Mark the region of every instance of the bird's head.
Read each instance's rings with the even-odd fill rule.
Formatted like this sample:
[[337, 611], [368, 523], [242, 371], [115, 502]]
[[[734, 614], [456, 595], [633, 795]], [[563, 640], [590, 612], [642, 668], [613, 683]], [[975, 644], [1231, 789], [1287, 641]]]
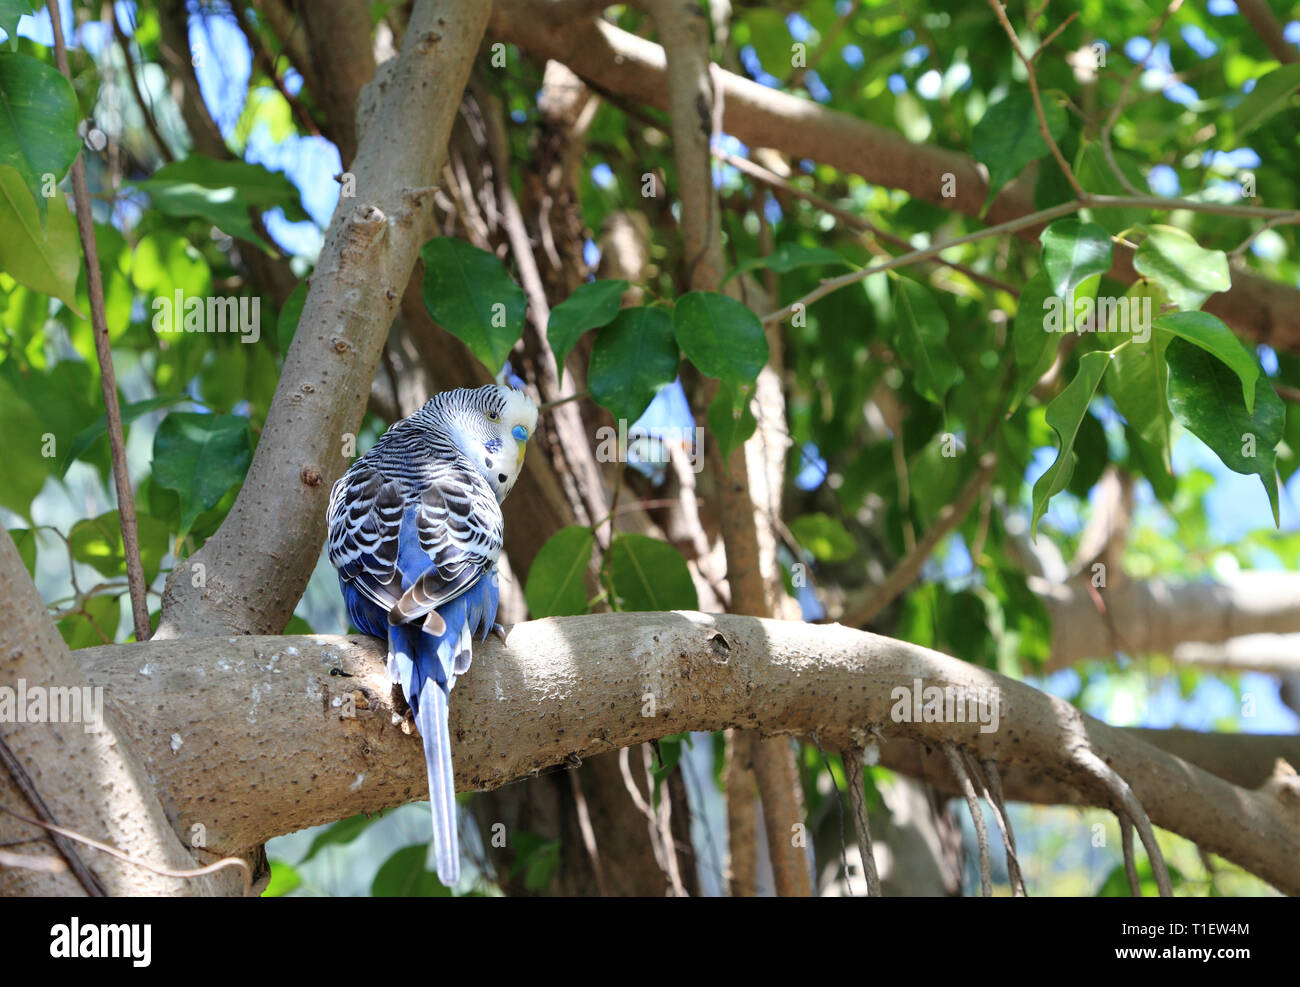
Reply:
[[461, 448], [492, 486], [499, 502], [504, 500], [514, 485], [522, 468], [528, 439], [532, 436], [537, 426], [538, 408], [524, 392], [500, 385], [488, 385], [477, 389], [461, 391], [464, 400], [454, 402], [456, 422], [462, 440]]

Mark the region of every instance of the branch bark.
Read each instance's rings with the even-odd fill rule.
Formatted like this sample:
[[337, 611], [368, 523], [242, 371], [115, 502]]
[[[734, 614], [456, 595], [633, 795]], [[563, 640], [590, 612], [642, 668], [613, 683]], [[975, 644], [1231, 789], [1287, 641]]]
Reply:
[[[1029, 576], [1029, 585], [1045, 603], [1053, 620], [1053, 646], [1047, 669], [1054, 670], [1086, 658], [1109, 656], [1119, 649], [1131, 653], [1174, 653], [1182, 647], [1189, 663], [1201, 654], [1200, 664], [1212, 664], [1204, 652], [1187, 646], [1220, 644], [1243, 636], [1300, 633], [1300, 575], [1280, 572], [1247, 571], [1213, 582], [1176, 582], [1157, 579], [1124, 581], [1113, 591], [1100, 590], [1107, 609], [1103, 619], [1087, 587], [1087, 574], [1064, 584], [1052, 584], [1038, 577]], [[1234, 660], [1225, 654], [1224, 667], [1256, 667], [1266, 672], [1286, 669], [1265, 661], [1250, 663], [1238, 654]]]
[[[103, 730], [89, 733], [84, 722], [13, 722], [15, 715], [0, 717], [0, 736], [32, 782], [56, 824], [114, 845], [136, 857], [173, 869], [192, 869], [194, 862], [172, 828], [156, 793], [150, 770], [131, 743], [115, 711], [104, 710]], [[0, 645], [0, 683], [16, 692], [23, 687], [33, 696], [37, 690], [73, 689], [83, 699], [91, 685], [58, 633], [8, 534], [0, 532], [0, 619], [7, 630]], [[162, 878], [78, 845], [75, 851], [110, 895], [175, 895], [237, 893], [243, 884], [218, 875], [186, 881]], [[70, 871], [43, 872], [22, 868], [0, 868], [0, 895], [78, 896], [87, 892]], [[57, 852], [42, 831], [0, 813], [0, 845], [21, 844], [25, 854], [57, 859]], [[36, 815], [9, 770], [0, 770], [0, 803], [26, 815]]]
[[357, 431], [387, 333], [421, 246], [432, 234], [432, 193], [445, 158], [448, 135], [487, 19], [487, 9], [472, 0], [417, 0], [400, 54], [383, 65], [363, 92], [358, 114], [361, 133], [355, 162], [356, 198], [341, 198], [325, 240], [295, 337], [291, 345], [252, 465], [238, 497], [220, 530], [200, 551], [177, 566], [166, 584], [160, 637], [220, 632], [263, 633], [282, 629], [300, 597], [319, 554], [324, 531], [325, 506], [332, 483], [344, 470], [343, 438]]
[[[504, 645], [494, 639], [477, 646], [475, 668], [460, 684], [450, 717], [459, 788], [494, 788], [543, 768], [678, 732], [742, 726], [768, 737], [815, 732], [823, 745], [849, 747], [865, 728], [877, 727], [888, 741], [910, 740], [936, 750], [947, 740], [977, 759], [997, 762], [1008, 798], [1015, 799], [1022, 770], [1071, 787], [1083, 801], [1118, 808], [1083, 763], [1080, 751], [1097, 755], [1125, 779], [1153, 821], [1250, 870], [1289, 894], [1300, 893], [1300, 796], [1294, 779], [1275, 774], [1256, 791], [1240, 788], [1022, 683], [927, 649], [835, 625], [812, 625], [739, 616], [676, 612], [554, 618], [514, 625]], [[79, 652], [87, 679], [105, 687], [109, 705], [158, 785], [158, 797], [179, 829], [203, 822], [211, 848], [223, 852], [256, 845], [277, 834], [425, 797], [425, 770], [419, 741], [393, 726], [382, 644], [372, 638], [323, 636], [210, 638], [101, 647]], [[987, 733], [971, 722], [897, 722], [892, 691], [918, 679], [928, 686], [999, 690], [999, 729]], [[641, 716], [645, 691], [659, 696], [658, 717]]]

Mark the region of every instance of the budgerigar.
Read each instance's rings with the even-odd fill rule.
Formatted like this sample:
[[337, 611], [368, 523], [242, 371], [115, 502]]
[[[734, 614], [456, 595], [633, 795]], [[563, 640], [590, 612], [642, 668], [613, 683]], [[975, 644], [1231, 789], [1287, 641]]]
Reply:
[[422, 737], [427, 767], [438, 877], [449, 888], [459, 882], [459, 853], [454, 782], [448, 728], [448, 698], [458, 676], [470, 669], [472, 636], [483, 638], [494, 628], [498, 606], [497, 562], [502, 549], [503, 518], [500, 506], [516, 482], [539, 409], [522, 391], [493, 385], [441, 392], [412, 415], [391, 427], [333, 486], [328, 511], [328, 553], [337, 570], [349, 617], [357, 629], [388, 641], [388, 676], [400, 686]]

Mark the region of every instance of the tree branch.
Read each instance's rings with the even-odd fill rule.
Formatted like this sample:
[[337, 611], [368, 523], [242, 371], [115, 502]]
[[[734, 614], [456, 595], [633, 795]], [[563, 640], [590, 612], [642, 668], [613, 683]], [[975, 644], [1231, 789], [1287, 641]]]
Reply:
[[331, 222], [299, 324], [304, 330], [294, 336], [254, 459], [238, 498], [216, 535], [194, 556], [178, 565], [167, 582], [160, 636], [170, 637], [207, 632], [273, 632], [282, 629], [297, 604], [320, 552], [329, 488], [345, 467], [344, 437], [357, 432], [385, 339], [422, 244], [433, 234], [431, 199], [445, 157], [448, 137], [487, 16], [486, 8], [472, 0], [417, 0], [400, 55], [383, 64], [363, 94], [358, 113], [361, 134], [355, 162], [356, 199], [341, 198]]
[[[1083, 764], [1080, 752], [1093, 752], [1127, 783], [1152, 820], [1264, 878], [1286, 893], [1300, 893], [1300, 823], [1294, 779], [1272, 778], [1256, 791], [1239, 788], [1028, 686], [931, 650], [842, 627], [689, 612], [601, 614], [515, 624], [504, 645], [494, 639], [478, 645], [474, 670], [460, 682], [450, 715], [459, 787], [494, 788], [543, 768], [674, 733], [742, 726], [766, 736], [816, 733], [822, 744], [846, 748], [873, 725], [886, 736], [885, 752], [899, 739], [937, 748], [947, 741], [976, 758], [997, 761], [1008, 798], [1017, 799], [1016, 776], [1022, 770], [1066, 784], [1092, 805], [1114, 806], [1113, 795]], [[212, 638], [110, 646], [78, 652], [91, 683], [103, 686], [131, 744], [151, 766], [160, 799], [181, 829], [203, 822], [211, 849], [226, 853], [311, 825], [426, 797], [421, 743], [393, 726], [383, 646], [373, 638], [323, 636]], [[896, 722], [894, 690], [919, 679], [928, 687], [999, 690], [999, 729], [984, 733], [976, 722]], [[658, 716], [641, 716], [647, 688], [658, 696]]]
[[[971, 216], [979, 216], [989, 189], [982, 169], [967, 156], [932, 145], [913, 144], [896, 132], [715, 68], [714, 73], [724, 105], [723, 129], [752, 147], [774, 147], [792, 157], [813, 159], [882, 186], [904, 190], [912, 197]], [[559, 60], [594, 87], [665, 110], [668, 105], [665, 56], [662, 47], [601, 21], [565, 22], [570, 9], [541, 0], [495, 0], [488, 33], [539, 55]], [[1214, 295], [1204, 305], [1245, 338], [1300, 353], [1300, 292], [1289, 286], [1238, 269], [1231, 290]], [[987, 220], [994, 225], [1033, 214], [1033, 175], [1026, 174], [1002, 189], [988, 210]], [[1155, 209], [1183, 208], [1175, 199], [1099, 197], [1113, 206], [1131, 205]], [[1118, 246], [1110, 275], [1124, 282], [1136, 281], [1131, 250]], [[1049, 215], [1015, 229], [1020, 237], [1035, 239]], [[954, 177], [956, 196], [944, 198], [945, 174]]]

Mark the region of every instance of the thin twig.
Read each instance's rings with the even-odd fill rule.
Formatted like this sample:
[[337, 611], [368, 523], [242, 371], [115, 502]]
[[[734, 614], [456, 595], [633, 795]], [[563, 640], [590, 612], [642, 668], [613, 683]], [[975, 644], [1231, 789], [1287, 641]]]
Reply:
[[[1014, 52], [1026, 69], [1027, 79], [1037, 118], [1041, 135], [1076, 195], [1083, 199], [1087, 194], [1077, 179], [1052, 136], [1048, 127], [1037, 82], [1034, 62], [1037, 56], [1037, 51], [1033, 58], [1026, 57], [1017, 35], [1006, 14], [1005, 8], [999, 0], [987, 0], [1009, 38]], [[1057, 31], [1049, 36], [1049, 41], [1077, 15], [1072, 13]]]
[[[719, 148], [713, 148], [713, 155], [755, 180], [800, 198], [835, 217], [861, 235], [865, 245], [880, 257], [892, 256], [869, 237], [873, 237], [904, 249], [910, 249], [911, 245], [906, 239], [879, 228], [861, 217], [847, 211], [815, 193], [803, 189], [753, 161], [733, 155]], [[934, 258], [936, 263], [960, 272], [974, 280], [1016, 296], [1020, 295], [1020, 288], [981, 273], [965, 265], [940, 258]]]
[[1141, 194], [1119, 167], [1113, 151], [1112, 142], [1112, 131], [1126, 103], [1129, 91], [1132, 85], [1145, 69], [1146, 63], [1155, 49], [1158, 36], [1164, 25], [1172, 15], [1182, 4], [1182, 0], [1172, 0], [1169, 6], [1158, 20], [1149, 34], [1147, 52], [1125, 79], [1118, 97], [1100, 132], [1100, 140], [1104, 156], [1111, 170], [1125, 190], [1135, 195]]
[[[106, 409], [107, 429], [110, 444], [136, 638], [138, 642], [147, 641], [151, 635], [145, 581], [141, 558], [133, 496], [126, 461], [122, 423], [104, 305], [103, 288], [84, 162], [79, 151], [71, 167], [77, 223], [87, 270], [87, 285], [96, 350], [101, 376], [101, 388]], [[46, 0], [50, 12], [58, 69], [72, 83], [57, 0]]]
[[0, 804], [1, 811], [21, 821], [44, 829], [52, 833], [83, 844], [131, 865], [136, 866], [160, 876], [182, 879], [201, 877], [229, 867], [237, 867], [241, 869], [244, 881], [244, 893], [247, 897], [251, 892], [251, 871], [246, 861], [236, 857], [226, 857], [209, 865], [190, 869], [176, 869], [160, 867], [126, 853], [108, 844], [98, 841], [69, 829], [28, 817]]
[[[0, 761], [9, 773], [18, 789], [41, 818], [37, 825], [48, 826], [54, 823], [53, 814], [23, 764], [17, 757], [2, 736], [0, 736]], [[69, 838], [64, 837], [59, 829], [50, 829], [51, 839], [82, 887], [90, 897], [106, 897], [108, 892], [99, 877], [80, 857]]]
[[991, 480], [997, 465], [995, 453], [987, 453], [981, 457], [977, 471], [971, 476], [956, 499], [942, 509], [938, 517], [917, 543], [915, 549], [904, 556], [881, 585], [874, 590], [864, 601], [842, 616], [840, 622], [848, 626], [860, 627], [868, 623], [904, 591], [920, 571], [924, 563], [941, 540], [959, 525], [974, 505], [985, 485]]
[[1220, 215], [1266, 219], [1285, 217], [1284, 222], [1300, 222], [1300, 215], [1293, 210], [1281, 210], [1233, 204], [1143, 195], [1119, 196], [1087, 193], [1083, 197], [1028, 214], [893, 258], [880, 264], [850, 272], [835, 278], [823, 280], [818, 287], [783, 308], [763, 317], [763, 323], [783, 320], [794, 312], [809, 305], [834, 291], [885, 271], [932, 259], [952, 247], [1046, 223], [1086, 208], [1143, 209], [1163, 211], [1185, 210]]
[[107, 15], [112, 19], [113, 28], [124, 58], [125, 72], [142, 115], [147, 129], [153, 138], [166, 162], [171, 163], [176, 159], [161, 133], [151, 107], [144, 98], [135, 74], [135, 68], [129, 39], [117, 15], [115, 4], [109, 10]]

